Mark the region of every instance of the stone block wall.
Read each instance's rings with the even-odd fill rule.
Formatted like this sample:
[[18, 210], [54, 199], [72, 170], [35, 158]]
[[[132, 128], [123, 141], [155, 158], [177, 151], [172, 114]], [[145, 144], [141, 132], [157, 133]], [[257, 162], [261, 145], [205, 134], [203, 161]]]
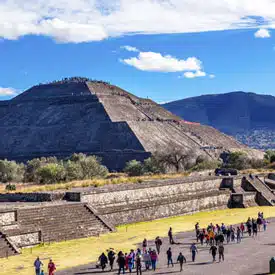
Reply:
[[[212, 177], [193, 181], [188, 179], [176, 180], [172, 181], [167, 180], [156, 182], [146, 183], [134, 186], [124, 189], [123, 186], [114, 188], [111, 190], [98, 189], [81, 195], [81, 201], [93, 206], [101, 216], [115, 225], [153, 220], [155, 219], [192, 213], [205, 210], [220, 209], [227, 208], [230, 197], [230, 190], [220, 191], [222, 178]], [[76, 194], [72, 194], [73, 199]]]
[[10, 225], [11, 224], [15, 222], [16, 220], [16, 213], [15, 211], [11, 211], [9, 212], [0, 212], [0, 226]]
[[37, 232], [36, 232], [24, 234], [14, 236], [10, 236], [9, 238], [12, 243], [17, 247], [20, 248], [24, 247], [33, 246], [39, 244], [41, 241], [41, 235], [39, 231]]

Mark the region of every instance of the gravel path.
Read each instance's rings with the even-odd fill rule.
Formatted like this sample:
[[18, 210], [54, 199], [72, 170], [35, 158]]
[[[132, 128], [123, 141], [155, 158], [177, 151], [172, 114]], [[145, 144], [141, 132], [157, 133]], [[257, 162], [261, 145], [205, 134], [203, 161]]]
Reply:
[[[180, 274], [206, 275], [204, 274], [219, 275], [261, 275], [268, 274], [269, 268], [269, 261], [271, 257], [275, 256], [275, 219], [270, 219], [270, 224], [269, 224], [266, 232], [260, 232], [255, 239], [246, 235], [240, 244], [232, 243], [225, 245], [225, 261], [221, 263], [212, 263], [212, 258], [210, 253], [209, 255], [209, 247], [198, 245], [199, 252], [195, 263], [191, 263], [191, 255], [189, 251], [190, 244], [194, 241], [194, 232], [188, 232], [177, 234], [176, 241], [182, 244], [172, 246], [173, 258], [175, 261], [180, 251], [185, 255], [187, 262], [184, 266], [183, 272], [179, 272], [179, 265], [175, 265], [174, 267], [167, 268], [166, 261], [166, 251], [170, 245], [169, 244], [167, 239], [163, 239], [163, 245], [156, 271], [143, 272], [145, 274], [154, 274], [158, 275], [173, 274], [175, 275]], [[56, 275], [79, 275], [100, 274], [113, 275], [118, 273], [109, 271], [102, 273], [99, 269], [95, 269], [95, 264], [90, 264], [85, 266], [81, 266], [76, 268], [56, 272]], [[154, 247], [154, 241], [149, 241], [149, 247]]]

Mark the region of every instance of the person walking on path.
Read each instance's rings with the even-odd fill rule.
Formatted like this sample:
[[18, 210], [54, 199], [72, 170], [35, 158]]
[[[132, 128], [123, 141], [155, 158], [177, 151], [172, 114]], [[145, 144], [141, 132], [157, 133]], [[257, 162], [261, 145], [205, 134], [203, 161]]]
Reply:
[[245, 227], [243, 223], [241, 223], [240, 227], [242, 238], [244, 234]]
[[167, 252], [167, 260], [168, 264], [167, 264], [169, 268], [171, 262], [172, 268], [174, 266], [172, 256], [172, 252], [170, 247]]
[[40, 275], [41, 267], [42, 265], [43, 267], [43, 263], [41, 262], [39, 257], [37, 257], [34, 263], [35, 270], [35, 274], [38, 275]]
[[258, 217], [257, 220], [258, 232], [260, 232], [262, 223], [262, 218], [260, 217]]
[[219, 262], [221, 262], [221, 258], [223, 262], [224, 260], [224, 248], [223, 243], [220, 243], [218, 248], [219, 258]]
[[121, 250], [118, 254], [118, 258], [117, 261], [119, 269], [118, 272], [119, 275], [120, 275], [122, 270], [123, 274], [125, 274], [125, 258]]
[[213, 258], [213, 262], [217, 261], [216, 260], [217, 247], [213, 244], [210, 248], [209, 253], [211, 253]]
[[151, 256], [152, 269], [155, 271], [156, 269], [156, 263], [158, 258], [157, 254], [155, 250], [153, 250]]
[[161, 244], [162, 246], [162, 241], [159, 236], [155, 239], [155, 241], [156, 249], [158, 254], [160, 254]]
[[102, 253], [99, 258], [100, 265], [102, 269], [102, 271], [104, 271], [106, 267], [107, 263], [108, 265], [108, 260], [107, 256], [103, 253]]
[[195, 232], [197, 240], [198, 243], [199, 240], [199, 235], [200, 231], [199, 229], [199, 225], [198, 221], [195, 225]]
[[196, 243], [193, 243], [190, 248], [190, 251], [192, 255], [192, 262], [195, 262], [196, 255], [198, 252], [197, 248], [195, 244]]
[[141, 254], [137, 253], [136, 258], [136, 267], [137, 275], [141, 274], [140, 275], [142, 274], [141, 256]]
[[186, 263], [186, 259], [181, 252], [180, 252], [177, 259], [177, 263], [178, 261], [180, 265], [180, 273], [183, 269], [183, 263]]
[[151, 255], [147, 252], [149, 251], [145, 251], [145, 253], [143, 255], [143, 260], [145, 263], [145, 265], [146, 271], [150, 269], [151, 261]]
[[171, 226], [168, 232], [169, 242], [170, 244], [174, 244], [173, 235], [172, 231], [172, 227]]
[[109, 262], [111, 271], [113, 271], [113, 266], [115, 258], [115, 254], [113, 250], [114, 249], [110, 249], [107, 255], [108, 257]]
[[264, 218], [262, 222], [263, 226], [263, 230], [266, 231], [267, 226], [267, 222]]
[[252, 227], [253, 237], [256, 237], [257, 236], [258, 226], [257, 228], [257, 223], [253, 218], [252, 221]]
[[144, 254], [147, 249], [147, 243], [148, 245], [146, 237], [143, 241], [142, 245], [143, 249], [143, 252]]
[[51, 258], [48, 264], [48, 271], [49, 275], [54, 275], [54, 273], [56, 269], [56, 267], [53, 261], [52, 260]]
[[134, 263], [134, 257], [132, 253], [130, 253], [127, 258], [126, 261], [128, 265], [129, 273], [131, 274], [133, 269]]
[[240, 243], [241, 241], [241, 230], [238, 226], [237, 228], [237, 243]]

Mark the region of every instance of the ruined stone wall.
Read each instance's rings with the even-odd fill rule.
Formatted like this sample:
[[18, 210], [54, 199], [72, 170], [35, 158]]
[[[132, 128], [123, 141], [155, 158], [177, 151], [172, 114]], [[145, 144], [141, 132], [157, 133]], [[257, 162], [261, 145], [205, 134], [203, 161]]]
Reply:
[[10, 236], [9, 238], [12, 243], [17, 247], [19, 248], [31, 246], [39, 244], [41, 240], [41, 236], [40, 232], [32, 232], [34, 233], [20, 234], [22, 235]]
[[1, 213], [0, 211], [0, 226], [9, 225], [16, 221], [16, 218], [15, 211], [11, 211], [9, 212], [3, 212]]
[[[114, 225], [129, 223], [152, 220], [167, 217], [181, 215], [201, 211], [215, 209], [222, 209], [228, 207], [228, 203], [230, 198], [230, 190], [219, 191], [222, 178], [209, 178], [205, 180], [202, 179], [192, 182], [182, 180], [175, 183], [165, 181], [148, 184], [141, 184], [134, 188], [120, 190], [117, 188], [107, 191], [102, 190], [94, 191], [90, 193], [82, 194], [81, 201], [89, 204], [96, 209], [99, 214]], [[76, 194], [72, 194], [73, 199]]]

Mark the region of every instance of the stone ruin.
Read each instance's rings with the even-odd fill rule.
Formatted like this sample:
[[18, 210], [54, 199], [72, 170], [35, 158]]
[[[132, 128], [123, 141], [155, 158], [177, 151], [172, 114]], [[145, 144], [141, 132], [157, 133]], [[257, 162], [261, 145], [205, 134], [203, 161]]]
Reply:
[[79, 188], [61, 191], [40, 193], [14, 193], [0, 194], [0, 257], [4, 257], [19, 254], [21, 248], [47, 243], [88, 237], [115, 231], [115, 226], [119, 225], [152, 220], [169, 217], [184, 215], [201, 211], [230, 208], [243, 208], [260, 205], [273, 206], [275, 197], [273, 192], [265, 183], [263, 176], [252, 178], [248, 176], [237, 176], [231, 177], [211, 176], [205, 177], [201, 176], [172, 179], [148, 181], [135, 184], [129, 184], [109, 185], [101, 187]]
[[83, 78], [73, 78], [46, 84], [40, 84], [29, 89], [11, 100], [5, 101], [0, 101], [0, 159], [6, 158], [10, 160], [24, 161], [38, 157], [55, 156], [59, 158], [63, 158], [79, 152], [96, 155], [103, 158], [103, 163], [111, 170], [119, 171], [124, 168], [127, 161], [134, 159], [143, 160], [149, 157], [152, 152], [159, 151], [164, 151], [172, 147], [193, 151], [195, 155], [202, 155], [217, 159], [223, 151], [246, 150], [250, 153], [257, 152], [249, 149], [232, 138], [223, 134], [211, 127], [195, 124], [191, 124], [182, 120], [151, 100], [140, 98], [118, 87], [102, 81], [93, 81]]

